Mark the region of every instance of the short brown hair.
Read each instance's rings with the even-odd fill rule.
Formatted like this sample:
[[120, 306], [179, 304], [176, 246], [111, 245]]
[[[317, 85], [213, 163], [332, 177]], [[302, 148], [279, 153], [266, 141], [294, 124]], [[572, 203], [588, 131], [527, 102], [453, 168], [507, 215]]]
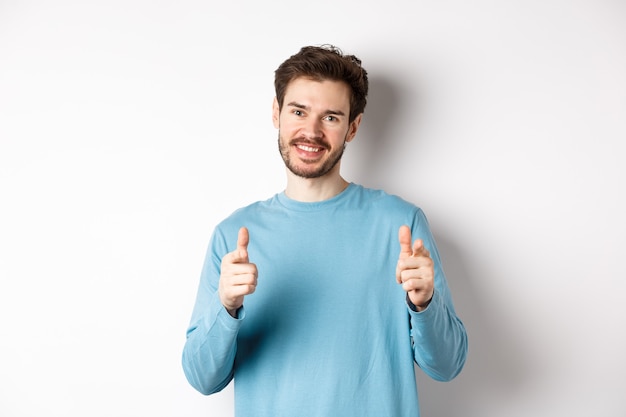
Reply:
[[274, 83], [279, 109], [282, 108], [284, 98], [288, 84], [295, 79], [301, 77], [310, 78], [317, 81], [329, 80], [345, 82], [351, 88], [350, 110], [349, 121], [351, 122], [360, 114], [364, 112], [368, 90], [368, 79], [366, 70], [361, 65], [361, 60], [353, 55], [346, 55], [338, 48], [332, 45], [324, 45], [320, 46], [303, 46], [298, 53], [293, 55], [281, 64], [275, 72], [275, 79]]

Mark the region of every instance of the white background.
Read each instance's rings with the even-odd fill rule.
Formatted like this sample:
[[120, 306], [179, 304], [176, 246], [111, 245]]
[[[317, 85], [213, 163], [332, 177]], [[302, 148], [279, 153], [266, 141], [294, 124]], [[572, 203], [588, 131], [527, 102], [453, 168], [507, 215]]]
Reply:
[[626, 133], [626, 4], [620, 0], [442, 1], [241, 1], [237, 2], [118, 0], [44, 2], [0, 0], [0, 413], [1, 417], [231, 416], [233, 388], [206, 398], [189, 387], [180, 368], [180, 356], [206, 246], [213, 226], [234, 209], [283, 190], [285, 178], [271, 121], [274, 68], [305, 44], [333, 43], [362, 59], [371, 79], [370, 101], [357, 139], [348, 147], [343, 170], [346, 179], [401, 195], [425, 209], [439, 245], [457, 309], [469, 332], [470, 349], [465, 371], [451, 383], [436, 383], [419, 376], [423, 416], [626, 416], [626, 270], [625, 169]]

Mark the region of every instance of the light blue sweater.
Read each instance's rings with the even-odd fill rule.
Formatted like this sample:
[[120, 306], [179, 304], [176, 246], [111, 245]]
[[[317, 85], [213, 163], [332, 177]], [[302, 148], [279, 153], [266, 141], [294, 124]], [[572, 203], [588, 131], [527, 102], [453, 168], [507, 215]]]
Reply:
[[[417, 392], [413, 361], [430, 377], [443, 381], [453, 379], [463, 368], [467, 351], [467, 337], [463, 324], [456, 315], [436, 247], [424, 214], [420, 209], [396, 196], [350, 184], [344, 192], [329, 200], [313, 203], [296, 202], [281, 194], [238, 210], [216, 227], [211, 238], [183, 353], [183, 368], [190, 384], [203, 394], [219, 392], [235, 377], [235, 408], [237, 417], [345, 417], [356, 416], [415, 417], [419, 415]], [[422, 238], [435, 263], [435, 294], [427, 309], [418, 313], [408, 307], [405, 293], [395, 279], [395, 269], [399, 253], [398, 228], [404, 224], [411, 226], [413, 239]], [[222, 256], [236, 248], [238, 229], [244, 225], [249, 229], [249, 260], [259, 268], [256, 293], [247, 296], [236, 320], [221, 305], [217, 292]]]

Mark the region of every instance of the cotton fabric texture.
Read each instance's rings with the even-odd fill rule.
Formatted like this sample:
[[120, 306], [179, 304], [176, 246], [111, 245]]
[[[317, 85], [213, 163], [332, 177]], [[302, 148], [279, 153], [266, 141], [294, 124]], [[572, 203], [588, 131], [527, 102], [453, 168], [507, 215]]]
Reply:
[[[190, 384], [205, 395], [221, 391], [234, 377], [235, 389], [235, 411], [237, 417], [419, 416], [414, 362], [428, 375], [437, 380], [449, 380], [461, 372], [467, 353], [467, 336], [461, 320], [457, 317], [435, 243], [426, 218], [421, 209], [399, 197], [351, 183], [341, 194], [323, 202], [305, 203], [289, 199], [284, 193], [237, 210], [213, 230], [183, 353], [183, 367]], [[410, 226], [413, 239], [422, 238], [435, 263], [435, 293], [428, 308], [418, 314], [407, 305], [406, 293], [394, 278], [399, 251], [398, 230], [403, 223]], [[222, 257], [236, 248], [238, 229], [243, 226], [249, 229], [249, 260], [258, 266], [258, 282], [256, 293], [246, 296], [237, 318], [232, 318], [221, 304], [217, 293]]]

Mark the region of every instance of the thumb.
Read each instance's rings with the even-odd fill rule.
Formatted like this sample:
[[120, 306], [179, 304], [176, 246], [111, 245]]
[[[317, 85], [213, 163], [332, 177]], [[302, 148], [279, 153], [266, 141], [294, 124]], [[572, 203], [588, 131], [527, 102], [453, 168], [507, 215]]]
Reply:
[[413, 251], [411, 239], [411, 231], [409, 227], [405, 225], [400, 227], [398, 235], [400, 246], [400, 251], [399, 258], [401, 259], [409, 257], [413, 255]]
[[237, 251], [240, 261], [247, 262], [248, 260], [248, 253], [247, 248], [249, 241], [249, 233], [247, 227], [241, 227], [238, 232], [237, 247]]

